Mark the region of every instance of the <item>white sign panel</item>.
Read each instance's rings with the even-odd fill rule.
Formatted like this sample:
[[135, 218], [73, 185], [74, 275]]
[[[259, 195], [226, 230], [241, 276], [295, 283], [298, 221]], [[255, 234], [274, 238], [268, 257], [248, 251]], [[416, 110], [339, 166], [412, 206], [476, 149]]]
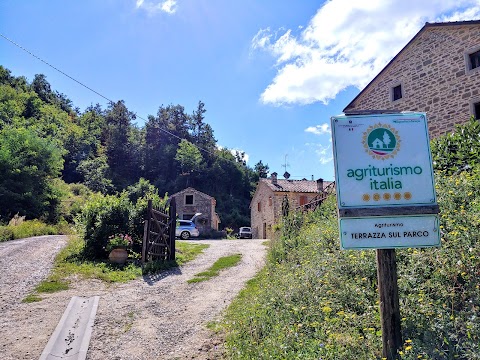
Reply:
[[380, 206], [394, 206], [431, 205], [436, 203], [432, 164], [430, 152], [427, 122], [425, 113], [400, 113], [359, 116], [340, 116], [332, 117], [331, 124], [334, 149], [335, 171], [338, 204], [339, 208], [360, 208]]
[[440, 246], [440, 236], [438, 216], [434, 215], [415, 215], [411, 216], [372, 217], [352, 218], [340, 218], [340, 231], [341, 245], [342, 249], [384, 249], [414, 247], [429, 247]]

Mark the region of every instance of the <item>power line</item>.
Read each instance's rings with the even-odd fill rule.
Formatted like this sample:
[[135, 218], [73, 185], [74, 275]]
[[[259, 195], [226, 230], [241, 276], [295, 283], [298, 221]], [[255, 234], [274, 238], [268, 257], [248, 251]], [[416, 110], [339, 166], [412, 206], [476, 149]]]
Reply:
[[[0, 33], [0, 36], [6, 40], [27, 53], [38, 60], [42, 62], [73, 81], [77, 83], [83, 87], [96, 94], [102, 98], [106, 100], [111, 104], [115, 104], [115, 102], [102, 94], [86, 85], [85, 84], [69, 75], [48, 62], [44, 60], [27, 49], [4, 35]], [[167, 130], [160, 127], [159, 129], [163, 132], [167, 134], [180, 140], [188, 140], [178, 136], [174, 134]], [[217, 155], [208, 150], [190, 142], [193, 145], [198, 149], [204, 152], [213, 156]], [[146, 123], [146, 119], [136, 114], [135, 114], [137, 118], [141, 119]], [[219, 159], [234, 163], [238, 163], [230, 160], [219, 157]]]

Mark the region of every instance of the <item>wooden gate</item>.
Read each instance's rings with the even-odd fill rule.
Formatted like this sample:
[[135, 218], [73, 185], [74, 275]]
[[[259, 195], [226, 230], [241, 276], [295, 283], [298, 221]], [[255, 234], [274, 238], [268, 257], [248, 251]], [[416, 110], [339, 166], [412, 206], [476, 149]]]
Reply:
[[176, 219], [176, 206], [175, 199], [171, 197], [162, 209], [153, 209], [152, 200], [148, 200], [148, 206], [147, 217], [144, 226], [144, 233], [142, 251], [142, 265], [149, 261], [160, 261], [175, 260], [175, 241]]

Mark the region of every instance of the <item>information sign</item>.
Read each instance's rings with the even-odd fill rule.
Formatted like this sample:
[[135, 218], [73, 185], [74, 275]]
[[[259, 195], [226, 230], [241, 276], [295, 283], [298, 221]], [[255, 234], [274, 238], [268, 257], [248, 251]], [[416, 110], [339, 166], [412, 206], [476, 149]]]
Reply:
[[335, 175], [338, 205], [339, 209], [385, 206], [392, 207], [402, 206], [431, 205], [436, 203], [432, 164], [430, 152], [427, 122], [425, 113], [400, 113], [396, 114], [387, 114], [340, 116], [332, 117], [331, 122], [335, 167]]
[[439, 229], [438, 216], [434, 215], [417, 215], [413, 216], [370, 217], [352, 218], [342, 218], [339, 220], [340, 224], [340, 236], [342, 249], [386, 249], [412, 247], [432, 247], [440, 245], [440, 233]]

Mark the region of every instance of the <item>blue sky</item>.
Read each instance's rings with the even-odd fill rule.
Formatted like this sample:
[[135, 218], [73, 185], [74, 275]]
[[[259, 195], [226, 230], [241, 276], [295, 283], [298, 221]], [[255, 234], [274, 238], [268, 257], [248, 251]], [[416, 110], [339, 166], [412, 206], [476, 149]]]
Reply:
[[[358, 93], [419, 30], [426, 22], [480, 19], [480, 0], [370, 0], [362, 1], [340, 0], [323, 1], [259, 0], [91, 0], [76, 1], [55, 0], [1, 0], [0, 5], [0, 33], [16, 42], [51, 64], [112, 100], [124, 100], [128, 108], [143, 118], [156, 113], [160, 105], [181, 104], [191, 114], [200, 99], [207, 108], [206, 119], [212, 126], [219, 145], [246, 152], [250, 167], [260, 160], [281, 175], [285, 172], [284, 163], [294, 179], [320, 177], [330, 181], [334, 178], [329, 120], [332, 115], [337, 115]], [[0, 37], [0, 64], [11, 70], [14, 75], [25, 75], [30, 82], [35, 74], [44, 73], [54, 89], [67, 95], [82, 111], [91, 104], [99, 103], [105, 107], [107, 102]]]

